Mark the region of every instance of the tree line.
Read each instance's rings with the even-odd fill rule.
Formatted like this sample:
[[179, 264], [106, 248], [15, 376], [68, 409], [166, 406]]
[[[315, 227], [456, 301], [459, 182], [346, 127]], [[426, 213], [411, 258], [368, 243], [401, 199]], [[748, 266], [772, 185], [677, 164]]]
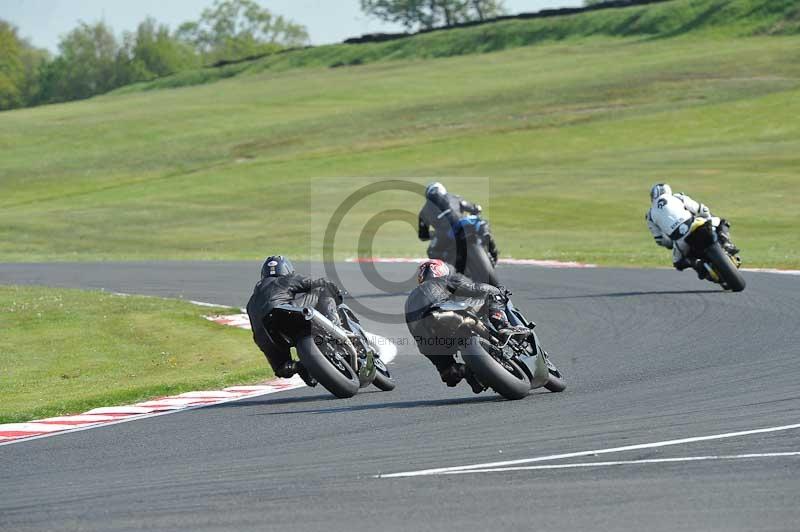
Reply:
[[424, 29], [431, 29], [437, 27], [446, 27], [462, 23], [493, 18], [505, 14], [505, 10], [502, 0], [360, 0], [361, 10], [366, 14], [388, 22], [402, 24], [407, 30]]
[[[18, 29], [0, 18], [0, 110], [81, 99], [106, 92], [118, 87], [212, 64], [222, 60], [234, 60], [308, 44], [309, 36], [305, 27], [263, 8], [254, 0], [215, 0], [214, 4], [203, 11], [197, 20], [185, 22], [174, 30], [149, 17], [140, 23], [135, 31], [116, 36], [112, 28], [102, 21], [91, 23], [81, 22], [72, 31], [61, 37], [55, 56], [20, 37]], [[361, 0], [361, 8], [366, 15], [391, 23], [399, 23], [409, 30], [448, 26], [464, 22], [489, 19], [505, 13], [502, 0]]]
[[105, 22], [81, 23], [60, 39], [55, 57], [20, 37], [18, 30], [10, 23], [0, 20], [0, 110], [81, 99], [125, 85], [211, 64], [223, 59], [235, 59], [308, 44], [308, 33], [304, 27], [262, 8], [253, 0], [218, 0], [209, 8], [205, 9], [197, 20], [186, 22], [173, 31], [150, 17], [141, 22], [134, 32], [125, 32], [119, 39]]

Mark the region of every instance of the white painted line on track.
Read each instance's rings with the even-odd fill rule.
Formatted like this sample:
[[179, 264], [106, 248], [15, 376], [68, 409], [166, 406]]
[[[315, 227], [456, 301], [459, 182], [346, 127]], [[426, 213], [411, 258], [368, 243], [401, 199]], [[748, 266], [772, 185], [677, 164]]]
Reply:
[[478, 469], [451, 471], [439, 474], [444, 475], [451, 475], [481, 473], [505, 472], [585, 468], [619, 466], [626, 465], [638, 465], [691, 462], [765, 458], [786, 457], [800, 457], [800, 452], [775, 452], [773, 453], [759, 453], [732, 455], [720, 455], [694, 456], [670, 458], [632, 460], [559, 464], [554, 464]]
[[718, 440], [750, 435], [800, 429], [800, 423], [796, 424], [703, 436], [685, 438], [648, 443], [637, 444], [618, 447], [583, 451], [550, 455], [532, 458], [449, 467], [437, 468], [379, 475], [375, 478], [396, 478], [426, 476], [448, 474], [458, 471], [464, 471], [505, 467], [532, 463], [613, 453], [636, 450], [664, 447], [704, 441]]

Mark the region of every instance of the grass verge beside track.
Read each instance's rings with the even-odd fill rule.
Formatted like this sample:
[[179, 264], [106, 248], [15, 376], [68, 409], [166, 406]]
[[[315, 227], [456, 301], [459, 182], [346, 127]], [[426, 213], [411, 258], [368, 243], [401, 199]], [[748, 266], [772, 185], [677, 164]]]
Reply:
[[57, 415], [80, 412], [96, 407], [130, 403], [158, 396], [265, 380], [272, 376], [269, 366], [254, 346], [247, 331], [220, 326], [202, 318], [210, 311], [187, 302], [147, 297], [113, 295], [109, 293], [32, 287], [0, 286], [0, 423], [17, 422]]
[[[800, 268], [800, 215], [794, 201], [800, 194], [800, 35], [743, 36], [737, 32], [705, 31], [703, 25], [686, 24], [685, 31], [622, 37], [575, 29], [576, 20], [547, 19], [534, 24], [571, 27], [562, 40], [548, 38], [534, 46], [454, 57], [382, 61], [334, 70], [323, 66], [269, 70], [199, 86], [111, 95], [80, 102], [7, 112], [0, 115], [0, 261], [195, 259], [252, 260], [273, 252], [311, 259], [321, 259], [322, 247], [309, 242], [322, 226], [309, 223], [315, 198], [335, 202], [323, 192], [347, 190], [348, 178], [411, 177], [423, 182], [439, 178], [451, 189], [483, 202], [503, 256], [580, 261], [613, 266], [669, 265], [669, 253], [655, 246], [644, 222], [650, 184], [662, 180], [710, 205], [714, 212], [731, 220], [746, 266]], [[425, 252], [412, 227], [387, 223], [375, 240], [375, 255], [417, 256]], [[773, 20], [772, 5], [785, 15], [796, 3], [736, 0], [746, 35], [754, 34], [747, 17], [795, 32], [796, 15]], [[376, 197], [344, 225], [335, 249], [338, 260], [356, 254], [360, 230], [371, 216], [393, 205]], [[726, 1], [683, 0], [641, 9], [653, 23], [662, 9], [686, 8], [684, 23], [699, 15], [705, 22], [729, 12]], [[487, 178], [491, 184], [489, 197], [476, 197], [468, 178]], [[434, 32], [419, 39], [456, 39], [460, 33]], [[614, 13], [598, 12], [590, 20], [593, 24]], [[491, 25], [456, 31], [493, 31]], [[406, 210], [420, 208], [416, 197]], [[635, 16], [627, 25], [642, 24]]]

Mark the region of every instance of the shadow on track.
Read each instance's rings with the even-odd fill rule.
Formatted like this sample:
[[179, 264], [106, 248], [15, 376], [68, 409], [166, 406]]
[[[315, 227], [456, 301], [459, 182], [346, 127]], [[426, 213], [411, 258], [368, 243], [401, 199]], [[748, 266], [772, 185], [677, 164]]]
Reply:
[[529, 299], [536, 300], [558, 300], [602, 298], [611, 298], [632, 297], [658, 295], [715, 294], [725, 294], [726, 292], [720, 289], [712, 289], [708, 290], [680, 290], [658, 291], [642, 291], [622, 292], [566, 296], [533, 297]]
[[[486, 396], [449, 399], [406, 401], [387, 403], [345, 406], [321, 409], [311, 409], [260, 413], [255, 415], [277, 415], [300, 414], [332, 414], [336, 413], [388, 409], [408, 409], [424, 407], [434, 407], [506, 401], [501, 397], [496, 395]], [[314, 399], [321, 399], [318, 397], [304, 398], [288, 399], [272, 401], [264, 401], [260, 404], [284, 404], [294, 402], [302, 402], [303, 399], [313, 400]], [[336, 400], [332, 396], [329, 400]], [[230, 403], [232, 406], [236, 403]]]

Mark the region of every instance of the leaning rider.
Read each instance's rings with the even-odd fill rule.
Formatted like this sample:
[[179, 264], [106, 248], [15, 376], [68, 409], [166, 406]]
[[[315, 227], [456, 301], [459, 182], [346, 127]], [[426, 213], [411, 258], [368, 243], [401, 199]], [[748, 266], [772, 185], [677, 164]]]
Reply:
[[279, 305], [292, 304], [298, 294], [306, 294], [309, 300], [317, 299], [315, 307], [330, 320], [337, 325], [341, 323], [338, 313], [337, 303], [341, 303], [342, 295], [337, 285], [326, 279], [313, 279], [297, 274], [290, 260], [282, 256], [270, 256], [264, 261], [261, 271], [261, 280], [255, 285], [253, 293], [247, 305], [247, 312], [250, 320], [254, 341], [265, 355], [276, 376], [286, 378], [298, 374], [310, 386], [315, 386], [316, 382], [308, 373], [300, 362], [292, 360], [288, 347], [272, 342], [266, 330], [266, 324], [272, 310]]
[[[418, 221], [418, 236], [421, 241], [431, 241], [428, 250], [428, 257], [446, 260], [455, 265], [458, 272], [463, 273], [467, 257], [447, 257], [457, 248], [456, 240], [461, 233], [460, 224], [461, 220], [471, 215], [478, 215], [483, 211], [481, 206], [465, 200], [460, 196], [448, 193], [444, 186], [438, 182], [432, 182], [426, 188], [426, 201], [419, 214]], [[494, 263], [497, 263], [498, 253], [495, 241], [489, 229], [488, 223], [484, 220], [481, 225], [482, 236], [486, 243], [488, 251]], [[432, 226], [434, 230], [433, 236], [430, 231]]]
[[701, 261], [688, 257], [689, 245], [684, 241], [696, 216], [711, 220], [718, 233], [720, 242], [727, 253], [735, 255], [740, 251], [731, 242], [729, 233], [730, 225], [726, 220], [714, 217], [707, 206], [682, 193], [673, 194], [670, 186], [664, 183], [660, 183], [653, 186], [650, 193], [651, 201], [651, 206], [645, 217], [649, 228], [654, 237], [656, 244], [673, 250], [673, 265], [677, 270], [682, 271], [691, 267], [698, 273], [698, 277], [702, 279], [706, 277], [707, 273]]
[[490, 321], [502, 336], [508, 336], [522, 332], [529, 332], [530, 328], [523, 326], [511, 326], [504, 309], [510, 293], [504, 289], [486, 284], [474, 282], [464, 275], [452, 271], [446, 263], [437, 259], [431, 259], [421, 264], [418, 269], [418, 285], [409, 295], [405, 305], [405, 319], [410, 332], [414, 338], [420, 352], [430, 360], [439, 372], [441, 379], [450, 387], [454, 387], [465, 377], [475, 393], [480, 393], [484, 388], [462, 363], [457, 363], [454, 356], [459, 346], [454, 344], [450, 338], [442, 338], [436, 330], [435, 322], [429, 314], [432, 308], [454, 298], [481, 298], [485, 301], [481, 312], [488, 314]]

